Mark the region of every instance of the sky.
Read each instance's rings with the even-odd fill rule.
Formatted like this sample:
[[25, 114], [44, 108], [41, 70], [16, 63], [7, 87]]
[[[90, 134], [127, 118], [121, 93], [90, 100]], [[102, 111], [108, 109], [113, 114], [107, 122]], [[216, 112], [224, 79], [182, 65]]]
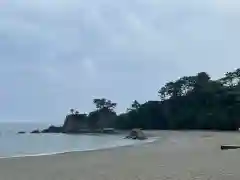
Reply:
[[115, 1], [109, 0], [33, 0], [12, 0], [6, 1], [0, 0], [0, 122], [7, 122], [11, 121], [18, 122], [30, 121], [39, 122], [62, 122], [70, 108], [75, 108], [82, 112], [88, 112], [94, 109], [93, 98], [106, 98], [118, 103], [116, 112], [124, 112], [136, 98], [141, 104], [149, 100], [158, 100], [158, 90], [167, 82], [185, 75], [193, 75], [201, 71], [206, 71], [214, 78], [218, 78], [226, 72], [240, 67], [240, 4], [238, 0], [120, 0]]

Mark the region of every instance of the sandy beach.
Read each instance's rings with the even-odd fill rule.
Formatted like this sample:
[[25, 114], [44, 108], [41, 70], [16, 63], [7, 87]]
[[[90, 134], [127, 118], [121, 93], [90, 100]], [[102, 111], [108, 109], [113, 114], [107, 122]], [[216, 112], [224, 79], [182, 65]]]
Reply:
[[161, 137], [158, 141], [141, 145], [137, 145], [129, 147], [123, 147], [105, 150], [101, 150], [88, 152], [79, 152], [56, 155], [36, 157], [29, 157], [5, 159], [0, 159], [0, 179], [3, 180], [172, 180], [240, 180], [240, 150], [236, 150], [220, 151], [220, 145], [225, 144], [240, 144], [240, 134], [228, 132], [194, 132], [188, 131], [184, 132], [162, 131], [160, 132], [151, 132], [152, 135]]

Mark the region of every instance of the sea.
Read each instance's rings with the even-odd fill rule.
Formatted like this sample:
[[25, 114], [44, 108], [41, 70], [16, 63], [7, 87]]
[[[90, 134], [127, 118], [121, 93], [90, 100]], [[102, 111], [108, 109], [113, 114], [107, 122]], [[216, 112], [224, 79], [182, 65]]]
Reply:
[[[56, 154], [70, 152], [77, 152], [97, 150], [103, 149], [114, 148], [122, 146], [136, 145], [140, 144], [154, 141], [156, 139], [150, 139], [143, 141], [139, 141], [135, 140], [125, 139], [123, 134], [113, 135], [78, 135], [56, 134], [30, 134], [30, 132], [35, 129], [43, 129], [48, 127], [48, 124], [36, 123], [0, 123], [0, 158], [24, 157], [25, 156], [39, 156]], [[26, 131], [26, 134], [18, 134], [19, 131]]]

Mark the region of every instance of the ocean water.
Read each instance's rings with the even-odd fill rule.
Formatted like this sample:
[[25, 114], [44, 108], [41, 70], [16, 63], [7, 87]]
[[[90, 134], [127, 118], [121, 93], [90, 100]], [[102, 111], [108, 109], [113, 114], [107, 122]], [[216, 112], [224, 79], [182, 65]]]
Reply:
[[0, 158], [16, 157], [23, 156], [36, 156], [76, 151], [85, 151], [102, 149], [138, 144], [152, 141], [153, 140], [140, 141], [124, 139], [124, 135], [77, 135], [55, 134], [29, 134], [31, 133], [23, 134], [17, 134], [18, 131], [25, 131], [29, 132], [34, 129], [43, 129], [49, 126], [44, 124], [20, 123], [0, 123]]

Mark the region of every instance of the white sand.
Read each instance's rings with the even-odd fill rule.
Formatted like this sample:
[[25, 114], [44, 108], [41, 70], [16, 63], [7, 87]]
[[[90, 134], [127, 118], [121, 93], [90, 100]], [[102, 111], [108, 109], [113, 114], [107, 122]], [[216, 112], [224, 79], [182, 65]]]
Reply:
[[163, 131], [161, 132], [152, 132], [152, 134], [163, 137], [159, 141], [152, 143], [130, 147], [122, 147], [113, 149], [88, 152], [69, 153], [60, 155], [6, 159], [0, 159], [0, 180], [141, 180], [221, 180], [240, 180], [240, 150], [236, 150], [220, 151], [220, 145], [225, 144], [240, 144], [240, 133], [200, 132], [175, 132]]

